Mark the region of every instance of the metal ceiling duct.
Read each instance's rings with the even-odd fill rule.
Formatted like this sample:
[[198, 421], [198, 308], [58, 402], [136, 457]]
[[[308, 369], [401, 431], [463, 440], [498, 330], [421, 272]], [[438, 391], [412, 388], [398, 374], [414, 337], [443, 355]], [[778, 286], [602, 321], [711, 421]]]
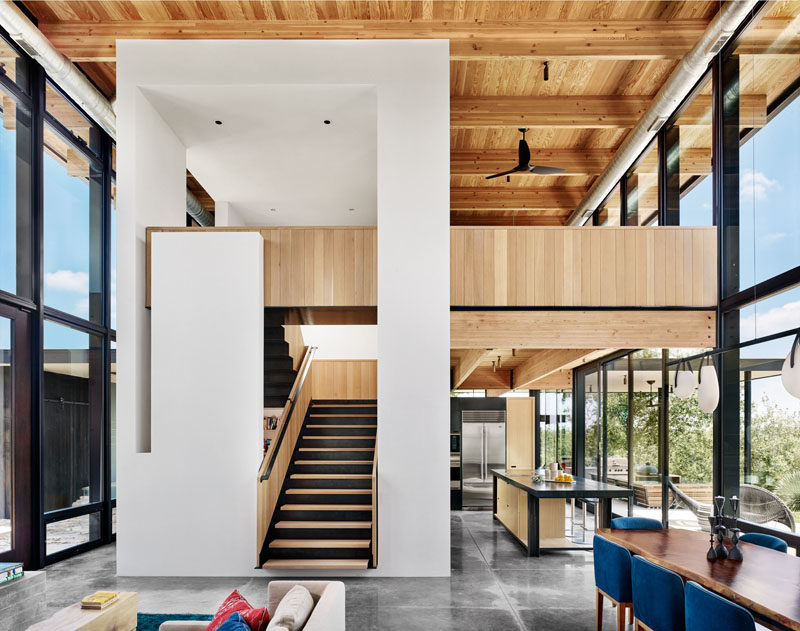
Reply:
[[606, 168], [568, 219], [567, 225], [581, 225], [606, 198], [633, 163], [657, 134], [658, 130], [686, 97], [705, 72], [714, 57], [749, 15], [756, 5], [758, 0], [731, 0], [722, 6], [696, 44], [681, 60], [657, 94], [637, 124], [626, 137]]
[[[0, 0], [0, 24], [20, 47], [43, 67], [52, 80], [63, 90], [114, 139], [116, 139], [116, 117], [112, 105], [100, 91], [62, 54], [49, 41], [11, 0]], [[204, 209], [195, 196], [187, 188], [186, 212], [202, 226], [214, 226], [214, 217]]]

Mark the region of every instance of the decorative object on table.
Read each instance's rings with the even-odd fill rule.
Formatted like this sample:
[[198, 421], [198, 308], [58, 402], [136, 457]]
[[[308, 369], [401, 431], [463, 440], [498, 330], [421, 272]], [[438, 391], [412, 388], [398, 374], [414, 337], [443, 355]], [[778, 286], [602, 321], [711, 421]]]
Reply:
[[715, 548], [716, 559], [726, 559], [728, 556], [728, 551], [724, 544], [724, 540], [726, 533], [726, 528], [723, 523], [723, 513], [725, 502], [725, 496], [715, 496], [714, 501], [716, 512], [716, 525], [714, 529], [716, 536], [717, 544]]
[[738, 545], [739, 539], [739, 535], [741, 531], [738, 527], [738, 520], [739, 498], [736, 496], [732, 496], [729, 501], [731, 506], [735, 527], [730, 529], [731, 535], [731, 540], [733, 545], [728, 552], [728, 558], [733, 561], [743, 561], [743, 555], [741, 550]]
[[[717, 408], [719, 401], [719, 384], [716, 370], [710, 356], [702, 360], [698, 376], [698, 387], [697, 392], [698, 404], [701, 410], [706, 413], [711, 413]], [[702, 362], [706, 362], [704, 366]]]
[[715, 561], [717, 557], [716, 558], [715, 541], [715, 528], [712, 527], [710, 533], [710, 545], [709, 549], [707, 553], [707, 560], [711, 561]]
[[679, 363], [675, 378], [673, 389], [673, 394], [681, 399], [687, 399], [692, 396], [695, 388], [696, 382], [694, 373], [691, 368], [691, 364], [684, 360]]
[[574, 479], [572, 475], [568, 473], [561, 473], [553, 478], [553, 482], [565, 484], [570, 484], [574, 483]]
[[80, 603], [82, 609], [99, 610], [105, 608], [118, 600], [120, 594], [113, 592], [95, 592], [95, 593], [84, 598]]
[[544, 475], [538, 471], [532, 475], [532, 482], [536, 484], [542, 483], [544, 480]]
[[24, 575], [23, 564], [19, 562], [8, 562], [6, 563], [0, 563], [0, 584], [22, 577]]
[[784, 387], [788, 393], [797, 398], [800, 398], [800, 357], [796, 357], [796, 351], [800, 345], [800, 333], [798, 333], [792, 343], [791, 349], [783, 364], [781, 374], [781, 380]]

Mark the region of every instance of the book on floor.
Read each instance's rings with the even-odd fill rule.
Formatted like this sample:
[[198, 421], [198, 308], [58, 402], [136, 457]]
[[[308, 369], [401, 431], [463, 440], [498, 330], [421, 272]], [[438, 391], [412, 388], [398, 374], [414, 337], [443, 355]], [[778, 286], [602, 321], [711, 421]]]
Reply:
[[97, 592], [89, 596], [88, 596], [81, 601], [81, 607], [85, 609], [102, 609], [116, 601], [118, 598], [118, 594], [111, 592]]
[[0, 583], [4, 583], [23, 576], [23, 564], [19, 562], [5, 562], [0, 564]]

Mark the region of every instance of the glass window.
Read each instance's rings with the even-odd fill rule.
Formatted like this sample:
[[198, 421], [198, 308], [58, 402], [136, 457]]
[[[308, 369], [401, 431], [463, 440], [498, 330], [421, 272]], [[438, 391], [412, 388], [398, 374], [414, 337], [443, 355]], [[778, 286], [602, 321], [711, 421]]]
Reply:
[[542, 465], [558, 461], [564, 470], [572, 472], [572, 391], [560, 391], [543, 391], [539, 393], [538, 409], [539, 415], [539, 460]]
[[658, 151], [657, 144], [655, 140], [645, 151], [639, 163], [633, 171], [627, 175], [627, 200], [626, 225], [641, 226], [658, 224]]
[[112, 181], [111, 209], [110, 222], [110, 298], [110, 328], [116, 330], [117, 326], [117, 236], [116, 232], [117, 228], [116, 198], [116, 182]]
[[94, 541], [100, 538], [100, 513], [96, 512], [47, 524], [46, 529], [46, 555], [50, 555], [83, 543]]
[[600, 395], [597, 369], [586, 374], [584, 382], [584, 406], [585, 456], [584, 465], [586, 479], [599, 480], [602, 474], [601, 466], [602, 450], [602, 436], [600, 418]]
[[48, 81], [46, 85], [46, 111], [86, 146], [90, 148], [96, 155], [100, 153], [100, 141], [101, 135], [98, 128], [87, 118], [81, 113]]
[[[739, 120], [742, 138], [739, 155], [740, 220], [739, 240], [740, 258], [740, 288], [746, 288], [800, 265], [800, 123], [800, 100], [793, 89], [800, 77], [800, 64], [795, 53], [800, 43], [800, 31], [791, 25], [798, 16], [796, 3], [775, 3], [769, 6], [762, 19], [740, 45], [734, 58], [739, 63]], [[788, 26], [777, 35], [769, 29], [782, 22]]]
[[791, 329], [797, 327], [800, 322], [800, 286], [759, 301], [740, 310], [740, 341], [744, 342]]
[[31, 172], [30, 164], [31, 146], [31, 121], [30, 112], [0, 88], [0, 113], [2, 117], [0, 128], [0, 290], [28, 298], [32, 296], [31, 263], [31, 215], [30, 190]]
[[111, 451], [110, 455], [111, 463], [111, 498], [116, 500], [117, 460], [117, 414], [116, 405], [117, 401], [116, 392], [117, 376], [116, 345], [116, 341], [112, 340], [110, 344], [110, 372], [109, 395], [110, 425]]
[[102, 367], [101, 338], [47, 320], [44, 325], [44, 399], [43, 468], [44, 512], [100, 501], [102, 497], [101, 489], [102, 435], [99, 420], [102, 416]]
[[44, 300], [46, 305], [94, 322], [102, 322], [103, 309], [102, 300], [102, 177], [94, 162], [87, 159], [83, 153], [46, 126], [44, 154]]
[[788, 394], [781, 382], [781, 369], [785, 358], [790, 351], [794, 336], [741, 348], [739, 362], [741, 414], [741, 476], [740, 493], [743, 518], [780, 530], [798, 531], [797, 523], [800, 518], [800, 400]]
[[27, 92], [28, 88], [27, 67], [27, 61], [18, 54], [14, 48], [0, 37], [0, 75], [4, 75], [18, 86], [22, 90]]
[[13, 421], [12, 396], [12, 351], [11, 340], [12, 324], [10, 319], [0, 317], [0, 409], [2, 413], [0, 420], [0, 553], [7, 552], [12, 548], [13, 480], [13, 440], [12, 425]]
[[[605, 431], [606, 439], [606, 465], [605, 478], [607, 482], [617, 485], [627, 487], [629, 472], [628, 445], [628, 356], [603, 364], [605, 394], [603, 409], [606, 427]], [[614, 512], [624, 515], [628, 513], [628, 501], [614, 501]]]
[[598, 216], [597, 224], [601, 226], [616, 226], [620, 225], [620, 215], [621, 211], [620, 194], [620, 188], [618, 184], [606, 201], [597, 212]]
[[713, 183], [711, 175], [712, 167], [712, 114], [711, 77], [709, 76], [699, 90], [693, 101], [689, 103], [675, 123], [665, 130], [667, 173], [666, 190], [667, 217], [672, 212], [678, 212], [675, 223], [686, 226], [713, 226]]

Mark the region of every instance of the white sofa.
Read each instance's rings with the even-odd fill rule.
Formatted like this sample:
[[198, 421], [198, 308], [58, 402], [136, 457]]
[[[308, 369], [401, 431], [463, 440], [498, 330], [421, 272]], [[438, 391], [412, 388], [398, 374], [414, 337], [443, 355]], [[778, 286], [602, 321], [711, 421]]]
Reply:
[[[340, 581], [273, 581], [268, 584], [267, 597], [267, 608], [270, 613], [274, 612], [283, 596], [295, 585], [304, 585], [312, 595], [315, 605], [313, 610], [302, 631], [345, 631], [345, 585]], [[166, 621], [160, 627], [160, 631], [204, 631], [208, 625], [208, 621]], [[253, 605], [258, 606], [258, 602]]]

